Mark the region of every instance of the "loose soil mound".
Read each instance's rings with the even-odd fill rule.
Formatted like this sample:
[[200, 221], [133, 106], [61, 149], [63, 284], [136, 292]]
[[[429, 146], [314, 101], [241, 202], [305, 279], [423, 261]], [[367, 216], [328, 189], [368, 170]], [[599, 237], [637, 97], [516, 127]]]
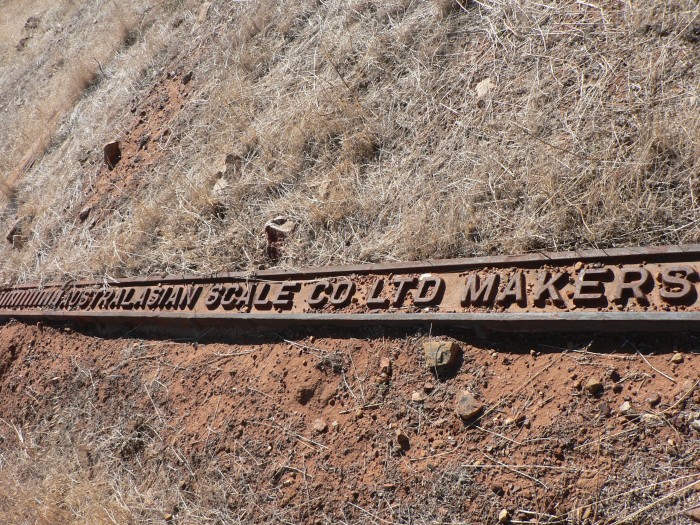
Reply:
[[[487, 340], [456, 331], [399, 333], [380, 329], [274, 333], [233, 337], [211, 332], [192, 342], [139, 337], [132, 332], [99, 334], [58, 327], [12, 323], [0, 329], [0, 387], [1, 425], [0, 523], [495, 523], [504, 508], [514, 523], [687, 523], [683, 510], [699, 502], [694, 490], [699, 482], [700, 368], [696, 337], [554, 336], [514, 336], [490, 334]], [[460, 348], [458, 363], [437, 373], [426, 368], [422, 345], [429, 341], [454, 341]], [[455, 397], [467, 389], [483, 407], [478, 419], [464, 422], [455, 414]]]

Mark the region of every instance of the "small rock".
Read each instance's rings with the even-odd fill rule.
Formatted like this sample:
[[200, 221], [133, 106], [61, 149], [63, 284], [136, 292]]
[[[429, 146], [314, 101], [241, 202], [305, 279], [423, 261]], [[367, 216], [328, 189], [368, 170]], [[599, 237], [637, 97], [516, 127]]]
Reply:
[[610, 369], [612, 370], [608, 370], [607, 375], [610, 380], [616, 383], [620, 381], [621, 380], [621, 376], [619, 372], [615, 369]]
[[522, 426], [526, 419], [527, 419], [525, 415], [521, 414], [515, 417], [510, 417], [505, 420], [504, 423], [505, 426], [511, 426], [513, 425]]
[[603, 402], [599, 407], [599, 410], [602, 416], [607, 417], [611, 416], [611, 411], [610, 407], [607, 403]]
[[475, 89], [476, 95], [478, 99], [483, 99], [488, 96], [491, 92], [496, 86], [492, 83], [490, 78], [487, 77], [476, 84]]
[[173, 516], [171, 513], [167, 513], [163, 515], [163, 519], [167, 522], [169, 522], [173, 520]]
[[620, 383], [616, 383], [612, 388], [613, 392], [617, 394], [621, 393], [623, 390], [623, 385]]
[[401, 450], [406, 451], [410, 449], [410, 441], [407, 435], [403, 432], [399, 430], [396, 430], [395, 435], [397, 443]]
[[412, 402], [420, 403], [424, 402], [425, 398], [424, 394], [420, 392], [416, 391], [413, 391], [411, 397]]
[[190, 71], [184, 75], [181, 81], [183, 85], [185, 85], [189, 83], [192, 79], [193, 77], [193, 73], [194, 72]]
[[429, 393], [433, 392], [435, 387], [433, 383], [429, 382], [426, 382], [423, 386], [423, 388], [424, 392]]
[[264, 229], [267, 236], [268, 245], [267, 248], [267, 253], [270, 258], [274, 260], [278, 259], [281, 255], [283, 242], [294, 230], [296, 226], [294, 222], [282, 216], [278, 216], [266, 223]]
[[224, 196], [229, 185], [228, 181], [224, 178], [218, 178], [215, 183], [212, 190], [212, 194], [214, 198], [221, 198]]
[[92, 210], [92, 206], [87, 206], [80, 211], [78, 216], [80, 221], [83, 222], [88, 218]]
[[22, 233], [23, 219], [21, 218], [14, 222], [6, 236], [6, 240], [14, 246], [19, 247], [24, 243], [24, 237]]
[[448, 341], [431, 341], [423, 343], [423, 347], [425, 358], [425, 367], [431, 370], [435, 370], [453, 365], [457, 362], [459, 355], [459, 347], [454, 342]]
[[683, 384], [681, 388], [681, 395], [686, 395], [694, 389], [696, 385], [696, 382], [692, 380], [688, 379]]
[[682, 354], [678, 352], [677, 352], [672, 356], [671, 361], [671, 362], [675, 364], [679, 364], [683, 363], [684, 359]]
[[316, 419], [313, 424], [313, 430], [318, 433], [324, 433], [328, 430], [328, 426], [326, 422], [324, 420], [320, 419]]
[[700, 507], [695, 507], [695, 508], [687, 510], [686, 512], [686, 516], [692, 520], [693, 522], [700, 523]]
[[455, 409], [460, 418], [466, 421], [473, 419], [479, 415], [483, 409], [483, 405], [477, 401], [469, 391], [463, 390], [456, 395], [456, 407]]
[[30, 31], [35, 29], [40, 26], [39, 25], [41, 20], [40, 17], [36, 16], [30, 16], [26, 21], [24, 27], [25, 30]]
[[653, 408], [657, 406], [660, 402], [661, 398], [660, 394], [656, 393], [652, 393], [647, 399], [646, 397], [646, 402]]
[[663, 424], [664, 420], [658, 416], [654, 414], [648, 413], [644, 413], [641, 417], [642, 423], [652, 426], [658, 426]]
[[110, 171], [114, 169], [114, 168], [121, 159], [122, 155], [119, 141], [113, 141], [106, 144], [103, 149], [104, 157], [104, 161]]
[[624, 401], [620, 406], [618, 410], [620, 414], [624, 415], [625, 416], [633, 416], [634, 414], [632, 408], [632, 407], [629, 401]]
[[392, 367], [391, 360], [387, 357], [382, 357], [380, 360], [379, 370], [380, 374], [386, 374], [387, 377], [391, 375], [392, 371]]
[[331, 427], [334, 432], [338, 432], [339, 430], [339, 422], [336, 420], [335, 420], [331, 423]]
[[498, 516], [498, 522], [501, 523], [506, 523], [510, 518], [510, 514], [507, 509], [502, 509], [504, 510], [501, 510]]
[[594, 396], [602, 394], [604, 389], [603, 384], [599, 379], [591, 378], [586, 383], [584, 387], [589, 394]]

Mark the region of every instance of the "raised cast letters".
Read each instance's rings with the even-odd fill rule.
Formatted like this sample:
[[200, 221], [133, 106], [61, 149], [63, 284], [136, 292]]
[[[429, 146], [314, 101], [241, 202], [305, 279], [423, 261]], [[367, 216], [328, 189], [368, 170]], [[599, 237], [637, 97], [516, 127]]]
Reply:
[[343, 280], [334, 284], [330, 302], [335, 308], [342, 308], [348, 305], [351, 301], [355, 293], [356, 287], [355, 283], [349, 280]]
[[417, 279], [413, 277], [394, 277], [392, 282], [396, 288], [396, 290], [392, 300], [392, 306], [397, 307], [402, 306], [409, 289], [414, 288], [416, 284]]
[[657, 262], [661, 257], [655, 251], [650, 262], [627, 262], [618, 259], [614, 265], [591, 261], [559, 264], [549, 258], [541, 264], [530, 258], [523, 266], [500, 263], [477, 269], [475, 265], [460, 269], [459, 265], [450, 263], [444, 271], [420, 274], [418, 270], [410, 271], [402, 264], [396, 273], [385, 271], [373, 274], [369, 271], [325, 273], [326, 277], [315, 280], [307, 273], [271, 278], [224, 277], [218, 282], [215, 277], [151, 280], [141, 284], [135, 280], [106, 283], [71, 282], [0, 289], [0, 315], [21, 317], [23, 310], [46, 314], [63, 312], [89, 316], [91, 311], [112, 312], [128, 312], [136, 317], [143, 309], [165, 313], [194, 313], [188, 317], [197, 318], [197, 314], [230, 312], [231, 318], [249, 313], [265, 313], [271, 316], [287, 313], [298, 315], [316, 310], [329, 314], [351, 314], [383, 309], [392, 315], [415, 314], [426, 315], [428, 321], [433, 313], [449, 314], [498, 313], [508, 311], [520, 314], [566, 308], [586, 310], [601, 315], [610, 310], [638, 312], [700, 312], [700, 268], [696, 259], [686, 262], [677, 254], [671, 263]]
[[473, 305], [478, 306], [486, 304], [492, 304], [495, 298], [499, 281], [499, 274], [492, 274], [487, 277], [481, 285], [478, 274], [471, 274], [468, 278], [461, 299], [461, 305], [465, 307]]
[[575, 304], [582, 304], [600, 301], [605, 299], [605, 290], [603, 282], [607, 280], [612, 273], [610, 268], [598, 268], [588, 269], [580, 270], [579, 277], [575, 284], [575, 290], [573, 296], [573, 300]]
[[325, 305], [328, 300], [327, 291], [332, 289], [332, 286], [330, 282], [326, 280], [320, 280], [314, 284], [312, 291], [307, 302], [310, 307], [315, 308], [321, 308]]
[[422, 307], [432, 305], [441, 301], [445, 290], [445, 281], [441, 277], [425, 276], [419, 280], [418, 289], [413, 300], [414, 305]]
[[525, 287], [526, 287], [525, 277], [522, 271], [516, 271], [511, 277], [509, 281], [499, 295], [497, 301], [499, 304], [507, 306], [512, 303], [514, 303], [524, 308], [527, 304]]
[[540, 305], [548, 299], [550, 299], [555, 306], [564, 306], [565, 303], [558, 286], [562, 282], [566, 276], [565, 273], [544, 271], [543, 272], [539, 272], [537, 282], [533, 293], [534, 305]]
[[371, 308], [385, 308], [389, 305], [389, 300], [382, 297], [382, 293], [384, 286], [384, 279], [377, 279], [372, 285], [366, 301], [367, 306]]
[[696, 299], [697, 293], [690, 279], [697, 280], [698, 276], [697, 272], [692, 268], [688, 266], [673, 266], [662, 271], [660, 275], [660, 279], [662, 285], [659, 291], [660, 297], [665, 301], [670, 303], [681, 302], [690, 299]]
[[651, 276], [648, 270], [642, 267], [636, 268], [622, 268], [619, 274], [615, 278], [615, 286], [613, 296], [613, 301], [620, 303], [625, 302], [629, 297], [634, 297], [640, 304], [648, 302], [646, 297], [646, 293], [643, 289], [651, 283]]

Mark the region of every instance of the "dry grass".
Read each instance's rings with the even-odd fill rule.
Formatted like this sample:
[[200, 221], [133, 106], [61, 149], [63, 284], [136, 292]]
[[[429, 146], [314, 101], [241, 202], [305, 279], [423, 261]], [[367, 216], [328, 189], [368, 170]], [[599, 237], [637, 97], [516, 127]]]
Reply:
[[[2, 248], [4, 279], [30, 279], [51, 275], [118, 275], [165, 271], [205, 272], [266, 266], [263, 223], [280, 213], [299, 223], [282, 265], [443, 257], [578, 247], [694, 242], [698, 240], [698, 176], [700, 172], [699, 10], [696, 1], [618, 3], [609, 5], [491, 1], [468, 3], [401, 1], [310, 2], [301, 0], [283, 5], [275, 2], [212, 3], [205, 21], [199, 22], [199, 3], [162, 3], [140, 11], [136, 44], [124, 49], [107, 46], [113, 53], [100, 64], [105, 74], [71, 109], [51, 137], [52, 146], [17, 187], [17, 206], [4, 211], [6, 227], [17, 215], [31, 217], [31, 238], [22, 251]], [[179, 66], [194, 70], [195, 92], [168, 127], [172, 133], [158, 145], [168, 153], [140, 176], [140, 192], [106, 205], [108, 218], [90, 230], [73, 220], [100, 171], [99, 149], [130, 122], [129, 100], [143, 98], [151, 84]], [[225, 196], [226, 214], [212, 213], [211, 179], [227, 152], [243, 157], [243, 172], [231, 180]], [[65, 39], [75, 44], [60, 52], [70, 60], [78, 40], [92, 38], [82, 30], [87, 13], [75, 13]], [[3, 65], [29, 75], [48, 75], [47, 65], [37, 67], [12, 57]], [[127, 33], [115, 25], [108, 34], [117, 42]], [[17, 162], [18, 154], [3, 155], [6, 162]]]

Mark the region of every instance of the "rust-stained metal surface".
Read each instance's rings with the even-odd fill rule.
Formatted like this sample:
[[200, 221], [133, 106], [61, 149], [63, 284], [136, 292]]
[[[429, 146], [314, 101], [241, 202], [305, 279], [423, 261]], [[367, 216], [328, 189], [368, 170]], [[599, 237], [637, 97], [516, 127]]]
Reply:
[[136, 324], [189, 323], [199, 326], [220, 325], [233, 327], [326, 324], [337, 325], [383, 324], [388, 325], [437, 324], [511, 331], [579, 330], [616, 331], [700, 329], [700, 301], [697, 296], [700, 277], [700, 245], [529, 254], [525, 255], [306, 269], [266, 270], [250, 274], [232, 273], [203, 276], [155, 276], [104, 283], [86, 281], [17, 286], [0, 290], [0, 318], [77, 320]]

